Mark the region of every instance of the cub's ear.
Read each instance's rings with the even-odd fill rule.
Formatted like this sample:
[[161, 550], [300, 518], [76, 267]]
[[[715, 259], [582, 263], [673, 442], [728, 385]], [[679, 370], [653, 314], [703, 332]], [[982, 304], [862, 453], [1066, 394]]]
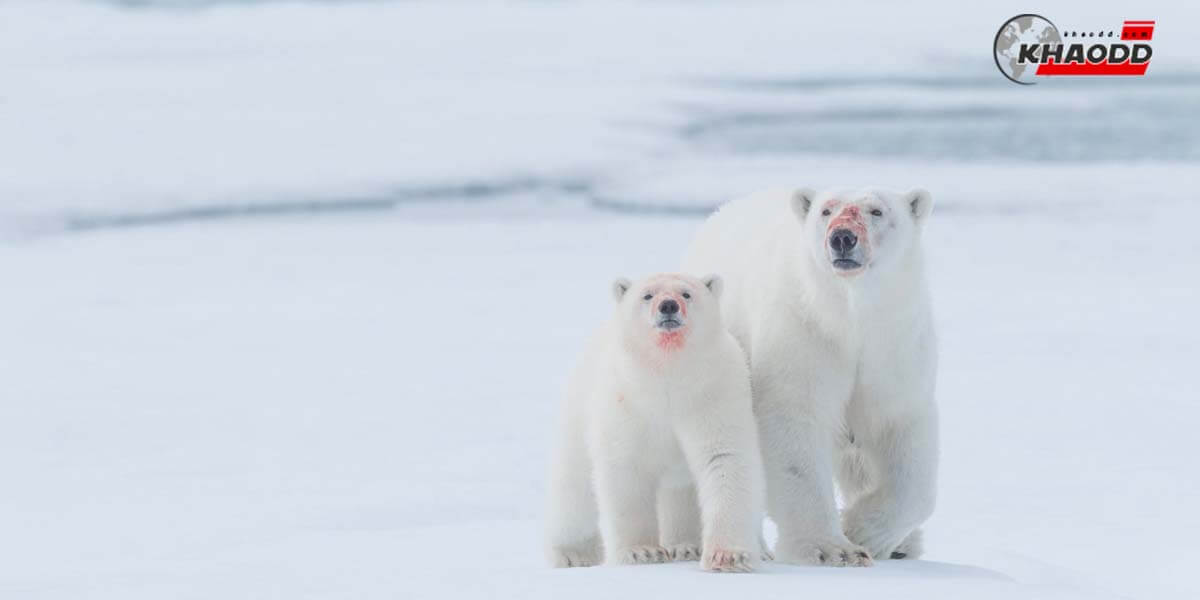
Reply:
[[918, 188], [910, 191], [904, 195], [904, 200], [909, 206], [912, 214], [915, 220], [921, 221], [931, 213], [933, 206], [933, 201], [929, 192], [923, 189]]
[[612, 293], [615, 300], [619, 302], [623, 298], [624, 294], [628, 291], [632, 284], [629, 279], [623, 277], [619, 277], [612, 283]]
[[816, 196], [816, 191], [810, 188], [805, 187], [794, 191], [790, 200], [793, 212], [802, 220], [806, 219]]
[[702, 279], [702, 281], [706, 287], [710, 290], [714, 297], [719, 298], [723, 290], [723, 280], [719, 275], [713, 274], [709, 274]]

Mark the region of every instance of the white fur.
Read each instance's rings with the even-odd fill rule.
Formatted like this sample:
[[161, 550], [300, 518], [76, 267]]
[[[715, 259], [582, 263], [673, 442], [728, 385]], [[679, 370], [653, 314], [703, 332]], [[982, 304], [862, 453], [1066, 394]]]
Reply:
[[[806, 564], [870, 565], [873, 558], [914, 558], [922, 552], [919, 527], [934, 509], [937, 463], [937, 416], [934, 393], [937, 358], [935, 334], [920, 245], [920, 233], [933, 205], [929, 193], [919, 190], [903, 194], [877, 189], [817, 192], [806, 190], [761, 193], [726, 205], [703, 225], [688, 253], [684, 268], [722, 272], [726, 289], [721, 302], [725, 323], [747, 352], [766, 472], [768, 511], [779, 527], [778, 560]], [[860, 243], [861, 270], [839, 271], [833, 267], [828, 224], [839, 217], [852, 218], [856, 209], [867, 238]], [[834, 492], [836, 478], [846, 506], [839, 524]]]
[[[749, 571], [759, 557], [764, 488], [761, 457], [752, 410], [748, 368], [740, 347], [722, 324], [717, 296], [720, 291], [720, 278], [697, 279], [668, 273], [635, 284], [619, 279], [612, 288], [618, 302], [615, 315], [592, 340], [569, 385], [562, 439], [552, 468], [547, 526], [547, 547], [550, 563], [560, 567], [639, 563], [701, 558], [703, 568], [720, 571]], [[676, 345], [660, 343], [665, 330], [656, 327], [657, 308], [666, 297], [676, 300], [686, 308]]]

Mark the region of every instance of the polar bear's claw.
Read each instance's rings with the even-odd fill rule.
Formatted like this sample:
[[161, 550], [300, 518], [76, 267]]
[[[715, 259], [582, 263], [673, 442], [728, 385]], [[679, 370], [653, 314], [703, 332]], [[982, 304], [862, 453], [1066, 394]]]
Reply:
[[794, 564], [809, 565], [818, 565], [840, 567], [865, 567], [873, 565], [872, 558], [866, 550], [851, 543], [830, 541], [828, 542], [809, 542], [777, 548], [780, 561]]
[[749, 572], [753, 570], [750, 553], [745, 551], [716, 549], [705, 553], [701, 565], [703, 569], [716, 572]]
[[923, 537], [921, 529], [916, 529], [908, 535], [906, 539], [890, 553], [890, 559], [918, 559], [923, 553]]
[[615, 563], [624, 565], [641, 564], [649, 564], [669, 562], [671, 558], [669, 551], [665, 548], [660, 546], [633, 546], [617, 552]]
[[702, 554], [699, 545], [683, 543], [671, 546], [667, 548], [671, 560], [676, 561], [693, 561], [700, 560]]
[[601, 562], [599, 553], [594, 550], [588, 549], [581, 549], [556, 548], [551, 550], [551, 559], [552, 565], [556, 568], [589, 567], [598, 565]]
[[847, 512], [844, 525], [846, 537], [868, 549], [872, 556], [878, 559], [918, 559], [923, 552], [923, 537], [920, 529], [913, 530], [905, 536], [903, 530], [897, 532], [894, 525], [862, 515], [872, 515], [874, 511], [865, 511], [855, 510], [859, 507], [853, 507]]

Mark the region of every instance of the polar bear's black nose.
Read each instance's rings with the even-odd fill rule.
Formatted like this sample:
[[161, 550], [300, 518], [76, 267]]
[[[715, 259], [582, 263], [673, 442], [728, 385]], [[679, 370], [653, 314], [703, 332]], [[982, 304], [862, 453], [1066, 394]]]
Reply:
[[659, 311], [664, 314], [669, 315], [676, 314], [679, 310], [679, 305], [674, 299], [669, 299], [662, 302], [659, 307]]
[[857, 245], [857, 237], [854, 233], [847, 229], [837, 229], [831, 234], [829, 242], [832, 249], [836, 252], [842, 254], [849, 252]]

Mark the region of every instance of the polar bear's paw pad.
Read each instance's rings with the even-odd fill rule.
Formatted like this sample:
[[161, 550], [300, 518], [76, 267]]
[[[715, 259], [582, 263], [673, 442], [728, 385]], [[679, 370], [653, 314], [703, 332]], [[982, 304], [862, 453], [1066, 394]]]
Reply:
[[749, 572], [753, 570], [751, 559], [751, 553], [745, 551], [716, 549], [704, 553], [701, 565], [703, 569], [716, 572]]
[[634, 546], [619, 550], [615, 553], [613, 562], [623, 565], [665, 563], [671, 560], [670, 552], [665, 548], [661, 546], [655, 546], [644, 545], [640, 546]]
[[671, 560], [676, 561], [695, 561], [700, 560], [702, 552], [700, 546], [696, 544], [683, 543], [672, 545], [667, 547], [668, 552]]

